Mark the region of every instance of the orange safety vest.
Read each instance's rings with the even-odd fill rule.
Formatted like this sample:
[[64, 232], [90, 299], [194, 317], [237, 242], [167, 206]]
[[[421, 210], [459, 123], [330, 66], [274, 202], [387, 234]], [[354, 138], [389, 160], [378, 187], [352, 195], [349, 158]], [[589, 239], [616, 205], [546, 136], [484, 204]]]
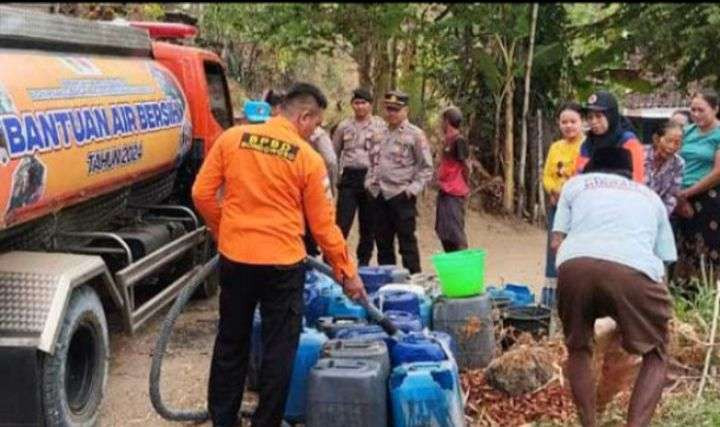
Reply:
[[[632, 178], [634, 182], [644, 183], [645, 176], [644, 165], [644, 148], [634, 135], [622, 142], [621, 146], [629, 151], [631, 155], [631, 159], [633, 167]], [[575, 174], [581, 174], [591, 157], [586, 153], [588, 141], [586, 139], [582, 144], [580, 153], [575, 162]]]
[[[294, 125], [282, 116], [276, 116], [262, 124], [236, 126], [227, 130], [216, 140], [201, 168], [192, 189], [193, 202], [218, 242], [218, 251], [233, 261], [250, 264], [267, 265], [293, 265], [307, 256], [303, 240], [305, 216], [311, 231], [340, 281], [356, 276], [357, 268], [349, 256], [345, 240], [335, 221], [335, 214], [326, 169], [322, 159], [298, 133]], [[217, 197], [217, 192], [224, 185], [224, 194], [220, 202]]]

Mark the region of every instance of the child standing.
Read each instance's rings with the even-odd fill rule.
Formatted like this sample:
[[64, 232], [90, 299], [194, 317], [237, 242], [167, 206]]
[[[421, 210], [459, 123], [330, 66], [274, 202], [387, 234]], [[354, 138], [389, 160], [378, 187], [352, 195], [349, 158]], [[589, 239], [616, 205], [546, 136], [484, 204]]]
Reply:
[[580, 151], [580, 147], [585, 137], [582, 130], [582, 108], [580, 104], [573, 102], [568, 102], [561, 107], [558, 116], [558, 124], [562, 138], [556, 141], [550, 146], [545, 164], [543, 176], [543, 185], [548, 197], [548, 241], [546, 251], [545, 287], [554, 290], [556, 285], [557, 273], [555, 266], [555, 257], [554, 252], [550, 250], [550, 241], [555, 212], [560, 193], [565, 182], [575, 174], [575, 164]]
[[682, 143], [683, 131], [682, 125], [670, 119], [657, 131], [653, 135], [653, 144], [645, 147], [645, 184], [658, 194], [662, 200], [669, 214], [673, 212], [677, 204], [677, 196], [681, 190], [682, 181], [685, 163], [678, 153]]

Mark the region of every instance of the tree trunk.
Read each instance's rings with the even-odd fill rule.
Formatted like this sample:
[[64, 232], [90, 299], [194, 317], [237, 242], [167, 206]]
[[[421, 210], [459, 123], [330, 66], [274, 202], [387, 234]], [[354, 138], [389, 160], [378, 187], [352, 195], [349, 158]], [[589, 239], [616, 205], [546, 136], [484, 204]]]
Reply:
[[372, 62], [368, 47], [369, 42], [366, 41], [359, 45], [353, 47], [351, 53], [352, 58], [354, 59], [358, 67], [359, 83], [361, 87], [372, 91], [374, 89], [373, 85], [372, 70]]
[[393, 37], [391, 45], [392, 55], [391, 71], [390, 80], [390, 88], [397, 88], [398, 68], [398, 57], [399, 57], [397, 37]]
[[524, 95], [521, 128], [521, 145], [518, 184], [519, 193], [518, 198], [517, 210], [516, 215], [521, 218], [525, 207], [525, 198], [527, 189], [525, 187], [525, 172], [528, 142], [527, 139], [527, 123], [529, 104], [531, 77], [536, 27], [538, 11], [538, 4], [534, 2], [532, 12], [531, 28], [529, 38], [529, 45], [524, 85]]
[[538, 164], [538, 159], [540, 155], [537, 151], [537, 144], [531, 142], [530, 135], [537, 135], [536, 122], [530, 113], [528, 113], [528, 165], [527, 169], [528, 173], [527, 183], [525, 191], [527, 196], [526, 211], [529, 211], [531, 215], [530, 219], [533, 223], [537, 215], [538, 204], [537, 195], [537, 183], [540, 176], [537, 168]]
[[385, 93], [389, 90], [390, 80], [390, 69], [389, 46], [387, 39], [383, 40], [379, 40], [373, 45], [374, 49], [372, 55], [374, 58], [374, 63], [373, 76], [375, 84], [374, 91], [374, 108], [376, 112], [379, 109]]
[[543, 183], [543, 165], [544, 161], [543, 156], [544, 152], [543, 143], [543, 118], [541, 109], [537, 109], [537, 140], [538, 162], [539, 179], [538, 180], [538, 199], [540, 207], [540, 218], [547, 218], [547, 214], [545, 205], [545, 201]]
[[492, 164], [493, 176], [497, 176], [499, 174], [501, 161], [500, 156], [500, 128], [501, 124], [502, 102], [502, 96], [495, 98], [494, 132], [491, 148], [492, 156]]
[[506, 77], [505, 110], [505, 136], [504, 159], [503, 163], [505, 186], [503, 198], [503, 207], [506, 213], [513, 213], [514, 195], [514, 137], [513, 133], [514, 121], [514, 109], [513, 105], [514, 85], [514, 79], [511, 71]]

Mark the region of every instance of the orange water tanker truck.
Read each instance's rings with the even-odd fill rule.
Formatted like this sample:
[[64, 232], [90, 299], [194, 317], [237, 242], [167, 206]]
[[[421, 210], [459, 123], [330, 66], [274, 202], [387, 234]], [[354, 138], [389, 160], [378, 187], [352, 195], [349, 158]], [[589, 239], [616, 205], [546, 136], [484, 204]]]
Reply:
[[[190, 190], [196, 171], [218, 135], [232, 124], [233, 117], [224, 67], [217, 55], [206, 50], [155, 40], [195, 35], [196, 29], [183, 24], [136, 22], [120, 24], [97, 22], [0, 6], [0, 425], [90, 426], [97, 423], [107, 379], [110, 354], [108, 323], [117, 322], [130, 335], [175, 299], [185, 283], [215, 252], [214, 244], [190, 202]], [[200, 287], [200, 294], [211, 295], [218, 284], [213, 276]]]

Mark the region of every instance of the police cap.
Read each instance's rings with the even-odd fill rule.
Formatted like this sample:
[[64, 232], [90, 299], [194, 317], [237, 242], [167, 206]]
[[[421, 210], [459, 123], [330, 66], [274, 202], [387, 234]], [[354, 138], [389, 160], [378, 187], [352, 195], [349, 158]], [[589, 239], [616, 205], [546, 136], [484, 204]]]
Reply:
[[384, 99], [384, 103], [387, 105], [392, 105], [396, 106], [401, 107], [407, 106], [409, 101], [409, 96], [403, 92], [397, 90], [393, 90], [386, 93]]

